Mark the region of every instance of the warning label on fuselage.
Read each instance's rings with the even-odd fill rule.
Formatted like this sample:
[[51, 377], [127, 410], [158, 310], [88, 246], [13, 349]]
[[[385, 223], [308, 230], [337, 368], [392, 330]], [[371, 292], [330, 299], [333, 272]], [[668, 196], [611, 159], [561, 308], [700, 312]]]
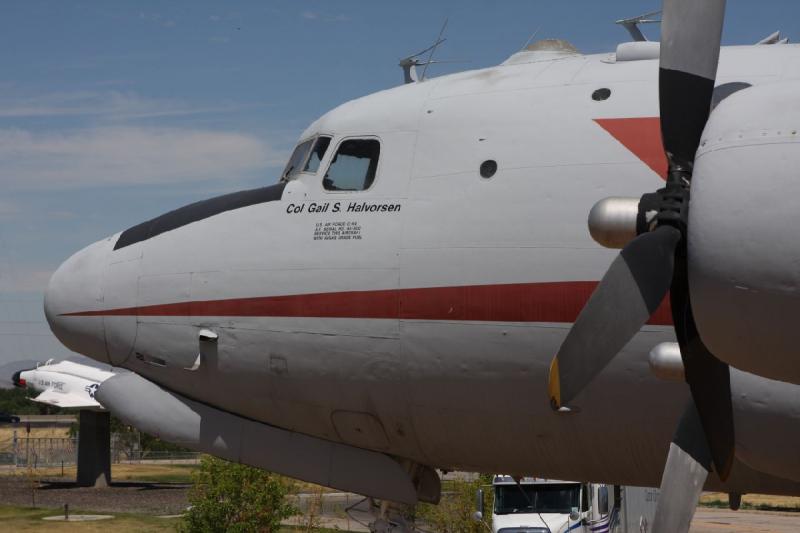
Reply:
[[333, 221], [331, 222], [318, 222], [315, 226], [313, 240], [318, 241], [343, 240], [362, 240], [362, 228], [359, 222], [355, 221]]

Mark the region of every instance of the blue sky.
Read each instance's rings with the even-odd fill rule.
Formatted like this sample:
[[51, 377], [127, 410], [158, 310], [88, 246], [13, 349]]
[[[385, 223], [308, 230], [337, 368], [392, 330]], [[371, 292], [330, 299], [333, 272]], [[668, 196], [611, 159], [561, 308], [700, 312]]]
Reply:
[[[444, 19], [449, 19], [445, 42], [436, 57], [469, 61], [432, 67], [428, 75], [495, 65], [517, 50], [538, 27], [538, 37], [565, 37], [585, 53], [610, 51], [628, 35], [612, 21], [659, 8], [659, 1], [413, 1], [391, 2], [359, 0], [244, 2], [115, 2], [6, 1], [0, 23], [0, 328], [0, 360], [45, 358], [60, 350], [42, 321], [41, 296], [50, 274], [70, 253], [104, 236], [191, 201], [225, 192], [274, 182], [298, 135], [315, 118], [343, 101], [399, 84], [403, 78], [397, 60], [432, 43]], [[750, 44], [778, 29], [795, 41], [800, 40], [800, 4], [794, 1], [729, 0], [724, 39], [725, 44]], [[658, 39], [658, 25], [644, 29], [654, 39]]]

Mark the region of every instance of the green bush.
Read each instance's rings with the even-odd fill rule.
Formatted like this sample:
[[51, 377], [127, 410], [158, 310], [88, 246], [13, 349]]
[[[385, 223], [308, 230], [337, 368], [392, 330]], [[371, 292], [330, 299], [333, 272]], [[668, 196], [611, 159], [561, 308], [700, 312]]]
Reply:
[[[423, 529], [440, 533], [486, 533], [491, 530], [491, 521], [493, 502], [493, 495], [490, 475], [483, 475], [472, 481], [443, 481], [441, 502], [437, 505], [421, 504], [417, 505], [417, 524], [422, 525]], [[473, 519], [473, 515], [476, 510], [476, 493], [479, 488], [483, 488], [485, 507], [483, 521], [478, 522]]]
[[281, 521], [298, 513], [296, 508], [288, 503], [286, 497], [289, 491], [289, 484], [284, 478], [257, 468], [230, 462], [209, 456], [202, 456], [199, 469], [193, 474], [194, 485], [189, 494], [191, 508], [184, 516], [179, 528], [180, 531], [209, 533], [224, 532], [258, 532], [273, 533], [279, 530]]

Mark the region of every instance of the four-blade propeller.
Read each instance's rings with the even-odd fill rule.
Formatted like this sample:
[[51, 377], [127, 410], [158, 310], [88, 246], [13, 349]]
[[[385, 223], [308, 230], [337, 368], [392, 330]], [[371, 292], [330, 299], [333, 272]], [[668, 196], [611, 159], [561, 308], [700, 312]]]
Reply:
[[687, 407], [671, 445], [664, 474], [655, 531], [686, 531], [712, 462], [721, 480], [728, 478], [734, 457], [734, 431], [728, 366], [713, 356], [700, 339], [692, 314], [688, 284], [686, 245], [690, 188], [695, 156], [710, 112], [719, 55], [726, 0], [663, 0], [659, 80], [661, 131], [669, 168], [666, 186], [654, 193], [644, 195], [638, 207], [644, 216], [655, 207], [647, 228], [627, 244], [611, 265], [577, 319], [551, 364], [549, 383], [550, 402], [554, 410], [567, 406], [633, 337], [647, 321], [669, 291], [674, 326], [693, 402]]

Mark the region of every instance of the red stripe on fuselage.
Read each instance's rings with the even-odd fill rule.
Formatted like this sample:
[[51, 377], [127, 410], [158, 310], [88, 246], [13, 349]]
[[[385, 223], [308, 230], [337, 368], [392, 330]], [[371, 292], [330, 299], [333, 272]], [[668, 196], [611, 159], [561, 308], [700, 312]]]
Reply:
[[[356, 291], [181, 302], [124, 308], [68, 313], [62, 316], [145, 316], [284, 317], [441, 320], [503, 322], [540, 322], [573, 323], [598, 283], [593, 281], [508, 284]], [[668, 325], [672, 323], [668, 297], [647, 322], [654, 325]]]

